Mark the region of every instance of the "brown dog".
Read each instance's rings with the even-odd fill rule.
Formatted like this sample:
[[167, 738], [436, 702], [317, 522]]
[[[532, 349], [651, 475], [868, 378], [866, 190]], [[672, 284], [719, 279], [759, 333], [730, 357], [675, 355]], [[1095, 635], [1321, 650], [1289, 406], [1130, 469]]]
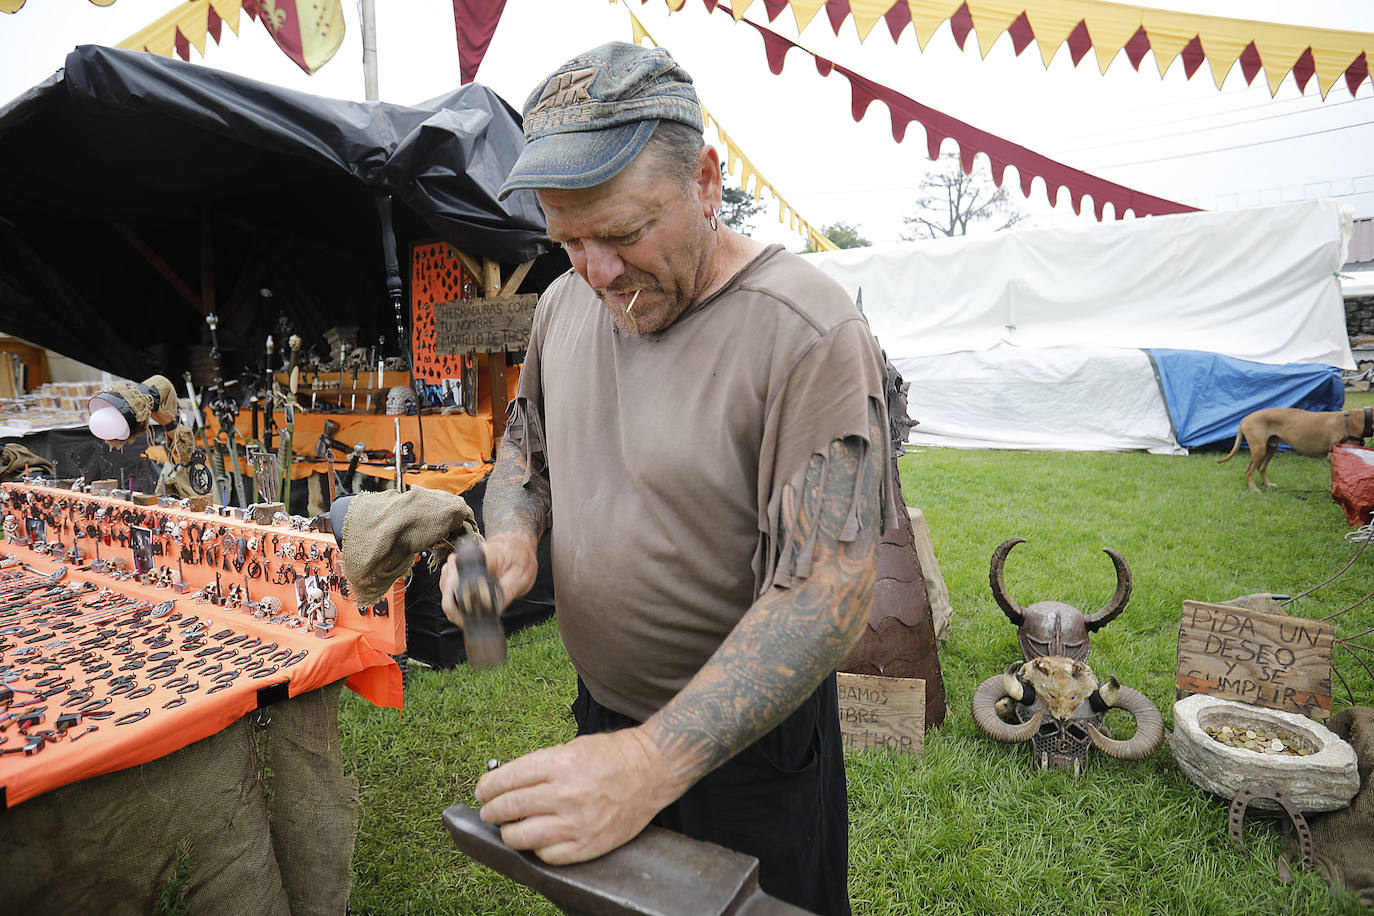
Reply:
[[1267, 478], [1267, 467], [1281, 442], [1288, 444], [1295, 452], [1312, 457], [1325, 457], [1336, 445], [1349, 441], [1362, 444], [1364, 438], [1374, 435], [1374, 406], [1360, 410], [1317, 412], [1293, 408], [1268, 408], [1253, 412], [1242, 420], [1231, 451], [1217, 463], [1223, 463], [1235, 455], [1243, 436], [1251, 450], [1251, 459], [1246, 474], [1250, 489], [1258, 491], [1254, 478], [1257, 470], [1266, 486], [1277, 486]]

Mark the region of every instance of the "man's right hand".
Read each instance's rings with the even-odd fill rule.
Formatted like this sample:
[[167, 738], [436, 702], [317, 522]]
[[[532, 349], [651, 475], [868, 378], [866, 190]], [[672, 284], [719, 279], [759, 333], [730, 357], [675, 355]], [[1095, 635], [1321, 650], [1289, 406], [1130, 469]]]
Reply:
[[[536, 550], [537, 541], [526, 535], [504, 533], [494, 535], [483, 542], [488, 571], [495, 577], [500, 587], [498, 599], [501, 603], [496, 612], [501, 613], [509, 603], [529, 591], [535, 580], [538, 570]], [[440, 585], [444, 615], [455, 625], [463, 626], [454, 597], [459, 581], [456, 555], [451, 552], [441, 570]]]

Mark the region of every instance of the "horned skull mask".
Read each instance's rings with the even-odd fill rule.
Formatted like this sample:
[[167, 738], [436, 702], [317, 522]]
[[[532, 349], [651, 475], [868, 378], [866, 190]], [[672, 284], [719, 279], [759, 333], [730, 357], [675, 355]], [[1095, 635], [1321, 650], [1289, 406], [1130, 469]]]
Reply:
[[1018, 638], [1025, 660], [1045, 656], [1061, 656], [1086, 662], [1090, 651], [1089, 635], [1113, 620], [1126, 606], [1132, 590], [1131, 574], [1125, 559], [1112, 548], [1104, 548], [1116, 569], [1117, 583], [1115, 594], [1102, 609], [1092, 614], [1084, 614], [1069, 604], [1056, 601], [1041, 601], [1024, 608], [1009, 597], [1003, 578], [1003, 566], [1011, 549], [1026, 539], [1017, 537], [1008, 539], [995, 549], [991, 562], [989, 580], [995, 600], [1011, 622], [1018, 627]]
[[[1140, 760], [1152, 754], [1165, 738], [1161, 715], [1149, 699], [1137, 691], [1120, 685], [1114, 677], [1105, 684], [1099, 684], [1091, 668], [1083, 661], [1061, 656], [1045, 656], [1009, 666], [1005, 673], [988, 678], [976, 689], [971, 706], [977, 726], [995, 740], [1007, 743], [1032, 742], [1033, 767], [1071, 769], [1078, 776], [1086, 765], [1089, 745], [1119, 760]], [[1104, 728], [1105, 715], [1110, 708], [1120, 708], [1136, 718], [1136, 734], [1121, 741], [1111, 738]]]

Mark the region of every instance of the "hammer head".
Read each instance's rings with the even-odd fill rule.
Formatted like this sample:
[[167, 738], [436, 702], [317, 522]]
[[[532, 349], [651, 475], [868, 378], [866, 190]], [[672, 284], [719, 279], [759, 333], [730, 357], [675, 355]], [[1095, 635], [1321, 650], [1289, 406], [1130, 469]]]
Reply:
[[455, 550], [459, 579], [454, 597], [459, 613], [469, 665], [477, 668], [498, 666], [504, 663], [506, 658], [505, 636], [500, 619], [500, 586], [487, 567], [484, 550], [474, 537], [464, 537], [458, 541]]

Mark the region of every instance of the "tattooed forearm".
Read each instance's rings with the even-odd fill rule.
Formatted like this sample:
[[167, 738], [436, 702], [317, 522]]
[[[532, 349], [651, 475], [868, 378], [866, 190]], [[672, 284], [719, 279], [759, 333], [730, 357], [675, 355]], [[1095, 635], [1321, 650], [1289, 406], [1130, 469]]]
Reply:
[[537, 469], [531, 470], [526, 483], [527, 461], [521, 448], [507, 438], [502, 440], [498, 450], [496, 463], [489, 477], [483, 507], [485, 533], [488, 537], [500, 533], [529, 535], [537, 540], [550, 524], [551, 512], [550, 484], [545, 474]]
[[[881, 525], [880, 482], [884, 472], [881, 444], [887, 435], [876, 409], [870, 404], [869, 439], [873, 447], [856, 438], [833, 441], [825, 458], [814, 454], [809, 465], [796, 524], [788, 536], [804, 543], [814, 536], [814, 558], [810, 574], [798, 587], [773, 589], [756, 601], [718, 650], [681, 692], [645, 725], [674, 768], [672, 778], [684, 789], [767, 732], [796, 708], [834, 667], [858, 638], [872, 602]], [[861, 526], [857, 539], [843, 543], [838, 538], [856, 498]]]

